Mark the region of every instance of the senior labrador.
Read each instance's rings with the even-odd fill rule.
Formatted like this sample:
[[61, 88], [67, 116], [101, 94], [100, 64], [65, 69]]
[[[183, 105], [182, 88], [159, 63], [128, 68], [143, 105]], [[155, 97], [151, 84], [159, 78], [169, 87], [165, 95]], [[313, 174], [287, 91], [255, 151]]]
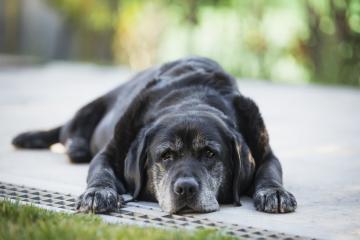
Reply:
[[293, 212], [297, 204], [293, 195], [284, 189], [282, 182], [282, 169], [279, 161], [272, 151], [269, 142], [269, 137], [257, 105], [239, 92], [235, 79], [224, 71], [219, 64], [210, 59], [199, 57], [192, 57], [175, 61], [140, 72], [129, 81], [82, 107], [69, 122], [52, 130], [24, 132], [13, 139], [13, 145], [19, 148], [47, 148], [59, 142], [65, 145], [69, 159], [74, 163], [91, 162], [87, 180], [87, 189], [79, 198], [77, 206], [79, 211], [101, 213], [115, 210], [123, 205], [121, 194], [130, 193], [136, 200], [157, 201], [163, 210], [170, 213], [195, 212], [211, 212], [219, 209], [219, 203], [233, 203], [240, 206], [240, 196], [249, 195], [253, 197], [255, 209], [270, 213], [280, 213]]

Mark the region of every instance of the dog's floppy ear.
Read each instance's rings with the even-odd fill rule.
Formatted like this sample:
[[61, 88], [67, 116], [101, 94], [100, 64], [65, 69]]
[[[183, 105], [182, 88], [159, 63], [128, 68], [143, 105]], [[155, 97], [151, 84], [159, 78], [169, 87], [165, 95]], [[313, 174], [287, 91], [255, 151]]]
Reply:
[[132, 194], [135, 199], [140, 192], [143, 179], [143, 171], [146, 157], [147, 133], [148, 123], [145, 123], [144, 117], [149, 108], [149, 103], [154, 95], [148, 90], [149, 86], [147, 86], [131, 103], [117, 123], [114, 133], [113, 141], [113, 145], [115, 149], [115, 155], [114, 160], [112, 163], [116, 174], [126, 184], [126, 190]]
[[237, 133], [232, 133], [232, 152], [233, 174], [233, 197], [235, 205], [241, 206], [240, 199], [241, 194], [245, 192], [249, 187], [252, 181], [255, 170], [255, 162], [247, 145], [243, 139], [242, 139], [241, 135]]
[[139, 196], [140, 192], [145, 180], [145, 172], [147, 156], [147, 147], [149, 139], [149, 135], [150, 129], [143, 129], [138, 135], [136, 140], [132, 143], [128, 153], [125, 159], [124, 168], [124, 177], [125, 177], [128, 189], [132, 193], [134, 200]]

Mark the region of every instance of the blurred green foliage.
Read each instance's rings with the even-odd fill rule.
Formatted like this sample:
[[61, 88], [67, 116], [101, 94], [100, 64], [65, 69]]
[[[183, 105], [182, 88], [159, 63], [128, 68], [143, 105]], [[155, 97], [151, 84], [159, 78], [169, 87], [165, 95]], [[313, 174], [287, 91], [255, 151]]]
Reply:
[[167, 0], [47, 0], [65, 14], [67, 19], [77, 28], [95, 35], [106, 33], [110, 35], [108, 44], [111, 44], [113, 62], [118, 63], [125, 63], [136, 69], [144, 68], [153, 64], [188, 55], [201, 55], [216, 59], [230, 72], [236, 76], [257, 78], [288, 82], [311, 82], [336, 83], [360, 86], [360, 0], [307, 0], [299, 1], [277, 0], [270, 1], [262, 0], [185, 0], [181, 1]]

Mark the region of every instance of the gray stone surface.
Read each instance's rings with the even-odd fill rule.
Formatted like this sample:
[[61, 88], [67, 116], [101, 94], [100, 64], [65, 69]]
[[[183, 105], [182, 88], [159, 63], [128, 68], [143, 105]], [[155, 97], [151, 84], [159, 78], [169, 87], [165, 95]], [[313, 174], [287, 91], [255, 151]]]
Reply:
[[[255, 99], [263, 113], [269, 131], [272, 146], [283, 165], [285, 186], [297, 197], [299, 206], [295, 213], [275, 215], [256, 212], [250, 199], [244, 198], [242, 207], [223, 206], [219, 212], [200, 215], [206, 218], [244, 225], [249, 225], [272, 230], [315, 237], [331, 239], [360, 239], [360, 233], [360, 104], [360, 91], [346, 88], [311, 86], [291, 86], [252, 81], [239, 81], [239, 86], [243, 93]], [[70, 118], [78, 108], [88, 101], [126, 80], [131, 74], [125, 69], [101, 67], [90, 65], [70, 65], [62, 63], [55, 63], [44, 66], [19, 69], [0, 69], [0, 181], [4, 181], [68, 193], [79, 194], [84, 190], [88, 165], [78, 165], [70, 164], [66, 157], [58, 151], [19, 151], [12, 148], [10, 141], [15, 134], [25, 130], [49, 128], [60, 124]]]

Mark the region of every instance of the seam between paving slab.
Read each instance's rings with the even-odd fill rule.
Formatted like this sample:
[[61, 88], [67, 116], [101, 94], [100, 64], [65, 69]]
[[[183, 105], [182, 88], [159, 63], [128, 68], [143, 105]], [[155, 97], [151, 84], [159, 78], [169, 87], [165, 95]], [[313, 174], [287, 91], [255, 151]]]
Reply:
[[[246, 239], [281, 239], [285, 240], [298, 239], [315, 239], [302, 236], [294, 235], [261, 229], [249, 226], [244, 226], [236, 224], [227, 224], [222, 222], [209, 220], [210, 219], [197, 218], [196, 215], [185, 216], [179, 215], [169, 215], [165, 213], [160, 215], [151, 207], [132, 202], [127, 204], [124, 208], [119, 209], [118, 211], [109, 213], [109, 215], [99, 215], [104, 221], [112, 223], [133, 224], [143, 226], [148, 226], [175, 229], [183, 228], [188, 229], [192, 229], [215, 228], [226, 234], [237, 236]], [[0, 199], [8, 199], [12, 201], [18, 201], [23, 204], [32, 204], [39, 207], [55, 211], [64, 211], [70, 213], [75, 213], [76, 197], [72, 195], [35, 188], [0, 182]], [[136, 211], [137, 207], [140, 211]]]

